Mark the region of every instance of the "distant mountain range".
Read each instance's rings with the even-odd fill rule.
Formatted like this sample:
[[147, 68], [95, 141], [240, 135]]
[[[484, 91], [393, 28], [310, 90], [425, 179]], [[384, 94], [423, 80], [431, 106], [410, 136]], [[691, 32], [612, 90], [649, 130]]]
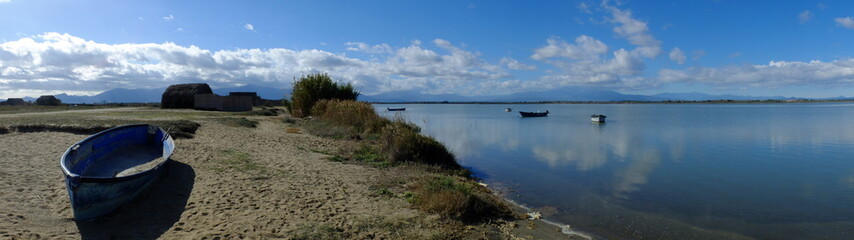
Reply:
[[[166, 88], [143, 89], [133, 89], [115, 88], [93, 96], [83, 96], [69, 95], [65, 93], [54, 95], [64, 103], [84, 103], [88, 104], [97, 103], [149, 103], [160, 102], [163, 94]], [[291, 89], [278, 89], [253, 85], [246, 85], [241, 87], [223, 88], [212, 89], [215, 94], [223, 95], [227, 95], [231, 92], [256, 92], [261, 98], [268, 99], [281, 99], [284, 97], [290, 98]], [[24, 101], [35, 101], [36, 97], [25, 97]]]
[[[581, 87], [567, 87], [552, 90], [525, 92], [503, 95], [481, 96], [464, 96], [452, 94], [441, 94], [437, 95], [423, 94], [416, 91], [395, 91], [372, 95], [359, 95], [359, 100], [370, 102], [440, 102], [444, 101], [453, 102], [530, 102], [553, 101], [673, 101], [739, 100], [775, 100], [804, 99], [800, 98], [777, 96], [751, 96], [729, 95], [713, 95], [702, 93], [663, 93], [652, 95], [639, 95], [623, 94], [615, 91]], [[92, 96], [80, 96], [64, 94], [54, 95], [64, 103], [145, 103], [160, 102], [162, 94], [166, 88], [144, 89], [129, 89], [117, 88]], [[290, 98], [291, 89], [280, 89], [250, 85], [240, 87], [212, 89], [215, 94], [226, 95], [230, 92], [255, 92], [264, 99], [275, 99]], [[834, 98], [814, 99], [817, 100], [854, 100], [852, 97], [839, 96]], [[34, 97], [25, 97], [25, 101], [35, 101]]]
[[[416, 91], [400, 91], [390, 92], [374, 95], [360, 96], [359, 100], [370, 102], [439, 102], [443, 101], [454, 102], [531, 102], [554, 101], [590, 101], [599, 102], [622, 101], [695, 101], [718, 100], [774, 100], [803, 99], [799, 98], [778, 96], [751, 96], [729, 95], [713, 95], [702, 93], [663, 93], [652, 95], [641, 95], [623, 94], [615, 91], [581, 87], [566, 87], [557, 89], [542, 91], [523, 92], [505, 95], [485, 96], [480, 96], [470, 97], [450, 94], [436, 95], [422, 94]], [[844, 97], [821, 99], [824, 100], [851, 99]]]

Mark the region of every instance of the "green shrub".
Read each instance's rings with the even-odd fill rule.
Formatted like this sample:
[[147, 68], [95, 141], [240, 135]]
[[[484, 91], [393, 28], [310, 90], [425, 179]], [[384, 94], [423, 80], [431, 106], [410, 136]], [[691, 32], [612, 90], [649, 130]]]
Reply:
[[302, 77], [294, 83], [292, 93], [290, 104], [286, 104], [293, 117], [305, 117], [313, 114], [311, 111], [314, 106], [319, 100], [326, 99], [354, 100], [358, 97], [359, 92], [355, 90], [350, 83], [344, 84], [335, 83], [328, 74], [322, 73], [312, 74]]
[[503, 201], [491, 194], [489, 190], [470, 181], [465, 181], [449, 176], [436, 176], [422, 179], [416, 182], [413, 187], [411, 202], [418, 208], [425, 211], [435, 213], [468, 222], [476, 222], [488, 219], [503, 218], [512, 218], [512, 213]]
[[385, 154], [387, 159], [392, 162], [414, 162], [440, 166], [446, 168], [457, 169], [462, 167], [457, 163], [453, 154], [449, 152], [445, 146], [431, 137], [419, 134], [417, 128], [413, 128], [411, 124], [399, 121], [395, 121], [385, 126], [381, 131], [379, 140], [382, 152]]
[[353, 152], [351, 158], [353, 160], [368, 164], [375, 167], [382, 168], [389, 167], [391, 164], [391, 162], [387, 161], [375, 146], [368, 144], [360, 144], [362, 145]]

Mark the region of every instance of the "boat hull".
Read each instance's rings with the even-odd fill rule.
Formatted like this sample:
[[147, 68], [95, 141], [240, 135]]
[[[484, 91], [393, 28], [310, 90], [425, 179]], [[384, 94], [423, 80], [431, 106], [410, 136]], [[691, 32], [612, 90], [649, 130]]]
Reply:
[[602, 115], [595, 115], [591, 117], [591, 121], [593, 122], [600, 123], [604, 123], [606, 118], [606, 116]]
[[546, 117], [549, 113], [548, 111], [544, 112], [527, 112], [519, 111], [520, 115], [523, 117]]
[[407, 109], [405, 108], [387, 108], [387, 111], [404, 111]]
[[[66, 185], [74, 215], [74, 219], [80, 221], [91, 220], [109, 213], [126, 203], [134, 199], [151, 185], [161, 173], [166, 163], [174, 150], [174, 141], [162, 128], [144, 125], [128, 125], [109, 129], [91, 136], [73, 145], [66, 151], [61, 160], [61, 166], [65, 175]], [[124, 174], [129, 170], [135, 170], [128, 174]]]
[[107, 214], [118, 208], [122, 205], [134, 199], [146, 189], [150, 186], [153, 181], [160, 175], [160, 171], [154, 171], [139, 177], [117, 181], [92, 181], [89, 179], [74, 178], [66, 176], [66, 187], [68, 191], [73, 211], [74, 219], [80, 221], [91, 220]]

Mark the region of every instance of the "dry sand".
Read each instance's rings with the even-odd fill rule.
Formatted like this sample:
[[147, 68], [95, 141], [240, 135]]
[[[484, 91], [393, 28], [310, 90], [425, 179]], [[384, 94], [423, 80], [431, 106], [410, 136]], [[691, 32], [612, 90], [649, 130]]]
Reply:
[[373, 187], [389, 178], [392, 170], [329, 161], [325, 152], [334, 152], [340, 147], [341, 141], [325, 139], [302, 133], [289, 133], [281, 118], [257, 117], [260, 122], [257, 128], [234, 127], [212, 120], [193, 120], [202, 124], [194, 138], [176, 140], [176, 150], [159, 181], [137, 199], [106, 216], [91, 222], [74, 222], [59, 162], [64, 149], [87, 136], [60, 132], [9, 133], [0, 135], [0, 239], [318, 239], [400, 239], [497, 238], [512, 238], [508, 235], [496, 236], [497, 230], [486, 230], [460, 226], [453, 222], [412, 209], [402, 198], [377, 196]]

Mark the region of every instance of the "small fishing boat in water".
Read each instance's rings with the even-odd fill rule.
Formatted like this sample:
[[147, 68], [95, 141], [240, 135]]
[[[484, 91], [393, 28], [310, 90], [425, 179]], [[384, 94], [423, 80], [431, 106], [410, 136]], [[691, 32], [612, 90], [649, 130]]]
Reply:
[[73, 145], [67, 149], [60, 160], [60, 164], [65, 176], [66, 185], [74, 215], [74, 219], [80, 221], [91, 220], [104, 215], [114, 210], [135, 198], [155, 181], [174, 150], [175, 146], [172, 137], [160, 127], [142, 124], [115, 127], [95, 134]]
[[505, 108], [505, 112], [512, 112], [512, 108], [508, 107], [509, 108]]
[[527, 112], [519, 111], [522, 117], [544, 117], [548, 115], [549, 113], [548, 109], [547, 111], [543, 112]]
[[402, 107], [398, 108], [387, 108], [387, 111], [405, 111], [406, 109], [405, 107]]
[[591, 120], [592, 122], [603, 123], [605, 122], [606, 116], [604, 115], [595, 114], [591, 116]]

